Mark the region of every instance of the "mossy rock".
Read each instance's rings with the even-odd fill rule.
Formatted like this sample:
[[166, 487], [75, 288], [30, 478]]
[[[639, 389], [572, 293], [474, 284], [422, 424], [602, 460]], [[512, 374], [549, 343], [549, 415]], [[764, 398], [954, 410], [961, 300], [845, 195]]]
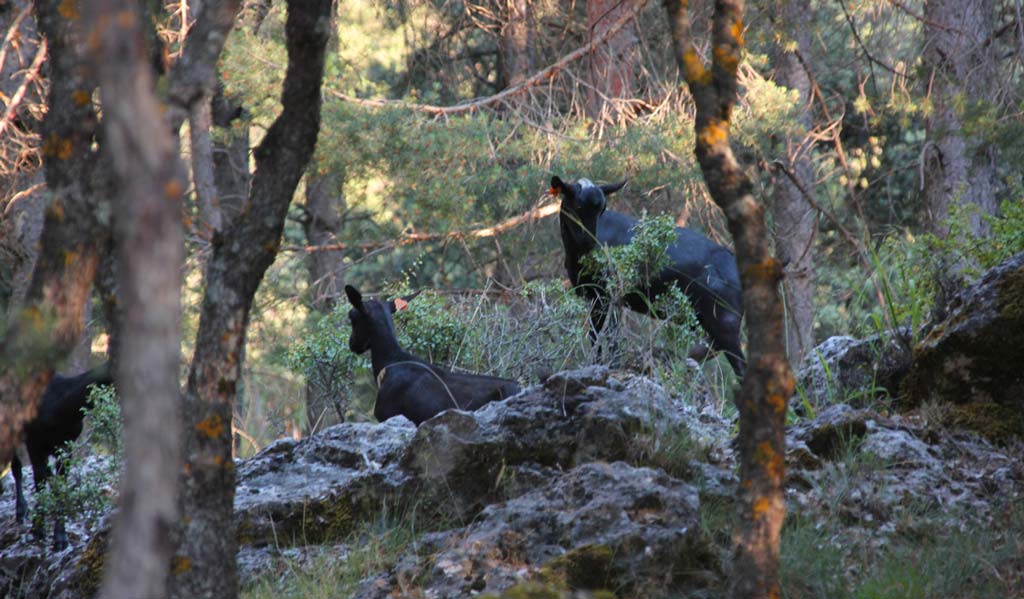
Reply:
[[951, 426], [968, 429], [979, 434], [990, 441], [998, 445], [1006, 445], [1017, 439], [1024, 439], [1024, 412], [1020, 407], [988, 403], [974, 403], [954, 407], [946, 419], [946, 423]]
[[93, 597], [97, 595], [101, 585], [105, 562], [109, 546], [109, 530], [105, 529], [92, 536], [85, 547], [75, 567], [78, 580], [77, 589], [82, 597]]
[[900, 407], [913, 408], [927, 402], [938, 402], [958, 404], [999, 404], [1019, 411], [1024, 410], [1024, 345], [1021, 341], [1024, 337], [1024, 253], [1020, 253], [987, 272], [979, 281], [963, 291], [953, 300], [948, 318], [937, 324], [915, 349], [912, 368], [904, 382]]
[[573, 589], [602, 589], [611, 585], [616, 575], [614, 564], [614, 555], [612, 549], [605, 545], [596, 544], [577, 547], [550, 561], [540, 570], [539, 579], [545, 582]]

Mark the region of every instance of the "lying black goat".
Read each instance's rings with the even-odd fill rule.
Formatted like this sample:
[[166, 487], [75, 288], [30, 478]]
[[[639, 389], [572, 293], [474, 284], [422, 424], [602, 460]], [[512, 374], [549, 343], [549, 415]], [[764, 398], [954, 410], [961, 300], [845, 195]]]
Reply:
[[[693, 230], [675, 227], [676, 241], [666, 249], [671, 262], [639, 293], [630, 293], [623, 299], [629, 308], [640, 313], [649, 313], [654, 298], [672, 285], [677, 285], [687, 296], [701, 325], [709, 335], [712, 349], [726, 352], [727, 358], [737, 375], [742, 378], [745, 368], [745, 361], [740, 344], [740, 326], [742, 313], [741, 290], [737, 267], [733, 253]], [[551, 179], [551, 194], [561, 194], [560, 230], [565, 252], [565, 264], [570, 279], [578, 294], [594, 301], [591, 316], [593, 339], [604, 328], [609, 306], [609, 298], [604, 283], [592, 273], [583, 272], [582, 257], [600, 245], [619, 246], [630, 244], [638, 220], [608, 209], [606, 196], [621, 189], [626, 183], [597, 186], [585, 178], [569, 185], [556, 176]]]
[[[95, 384], [101, 385], [112, 384], [113, 379], [109, 362], [74, 377], [54, 376], [44, 393], [37, 415], [26, 427], [24, 437], [32, 468], [36, 492], [42, 489], [52, 474], [48, 459], [66, 443], [77, 439], [83, 428], [83, 408], [88, 407], [89, 386]], [[16, 520], [23, 523], [27, 512], [27, 505], [24, 494], [22, 464], [16, 453], [11, 464], [16, 487]], [[68, 543], [63, 518], [56, 514], [53, 544], [54, 551], [64, 550]], [[56, 473], [61, 474], [64, 470], [64, 461], [58, 458], [55, 462]]]
[[401, 414], [418, 425], [447, 409], [475, 410], [490, 402], [507, 398], [519, 392], [520, 388], [516, 381], [484, 375], [455, 373], [422, 360], [401, 348], [395, 332], [392, 314], [405, 305], [411, 297], [393, 301], [363, 300], [360, 291], [347, 284], [345, 290], [352, 307], [348, 314], [353, 328], [348, 347], [358, 355], [371, 350], [372, 370], [379, 386], [373, 415], [381, 422]]

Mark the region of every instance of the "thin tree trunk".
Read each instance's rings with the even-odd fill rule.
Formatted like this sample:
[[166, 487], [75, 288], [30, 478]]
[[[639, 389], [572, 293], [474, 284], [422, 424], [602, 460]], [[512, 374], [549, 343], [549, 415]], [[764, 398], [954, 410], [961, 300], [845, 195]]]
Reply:
[[[781, 162], [788, 174], [776, 171], [773, 176], [773, 191], [768, 204], [774, 223], [774, 241], [779, 260], [786, 265], [786, 275], [783, 281], [787, 311], [787, 353], [791, 363], [799, 363], [808, 349], [814, 345], [813, 333], [815, 276], [812, 244], [815, 231], [816, 213], [804, 197], [803, 192], [814, 194], [814, 176], [810, 144], [799, 137], [787, 136], [780, 141]], [[772, 58], [777, 82], [798, 92], [798, 119], [805, 132], [811, 129], [812, 119], [810, 109], [810, 80], [795, 53], [807, 56], [810, 49], [810, 18], [812, 14], [809, 0], [775, 0], [774, 7], [775, 31], [782, 39], [773, 46]]]
[[[180, 461], [179, 383], [181, 270], [184, 257], [180, 204], [185, 187], [184, 169], [177, 155], [177, 143], [165, 127], [159, 103], [153, 92], [154, 77], [143, 35], [148, 23], [133, 0], [92, 0], [87, 8], [88, 30], [100, 41], [93, 60], [100, 78], [105, 148], [112, 160], [118, 189], [114, 197], [119, 300], [124, 307], [120, 357], [115, 374], [124, 411], [126, 461], [117, 517], [103, 579], [100, 597], [161, 597], [166, 596], [167, 568], [173, 548], [171, 531], [177, 519], [177, 486]], [[104, 15], [118, 14], [116, 22]]]
[[766, 599], [779, 597], [778, 568], [780, 533], [785, 514], [783, 487], [785, 464], [785, 413], [795, 385], [783, 339], [783, 306], [779, 290], [782, 268], [770, 253], [763, 206], [753, 195], [753, 186], [736, 159], [729, 144], [730, 119], [737, 92], [737, 72], [743, 40], [743, 0], [716, 0], [712, 31], [713, 62], [709, 69], [703, 64], [690, 37], [690, 23], [685, 0], [666, 0], [675, 56], [696, 103], [696, 155], [711, 196], [724, 212], [734, 241], [743, 294], [743, 303], [748, 325], [749, 366], [736, 399], [740, 417], [739, 444], [741, 482], [737, 494], [738, 523], [735, 538], [733, 598]]
[[201, 224], [200, 230], [211, 234], [223, 228], [215, 178], [214, 153], [210, 132], [213, 125], [210, 96], [204, 96], [191, 110], [189, 117], [190, 144], [192, 156], [192, 175]]
[[[996, 210], [996, 149], [982, 137], [966, 133], [963, 121], [964, 103], [995, 104], [1000, 88], [996, 44], [989, 43], [998, 9], [994, 0], [929, 0], [924, 7], [925, 31], [925, 48], [922, 56], [932, 109], [926, 120], [925, 172], [923, 181], [929, 230], [940, 236], [946, 236], [945, 221], [954, 203], [978, 205], [981, 214], [994, 214]], [[979, 214], [970, 218], [971, 231], [976, 235], [987, 235], [989, 227]]]
[[529, 0], [504, 0], [505, 10], [505, 21], [499, 35], [499, 48], [500, 74], [502, 78], [502, 89], [519, 83], [532, 73], [533, 67], [533, 54], [531, 46], [532, 37], [531, 18], [532, 8]]
[[43, 147], [47, 186], [53, 199], [46, 211], [40, 242], [41, 247], [24, 307], [18, 310], [0, 345], [0, 363], [4, 369], [0, 374], [0, 462], [8, 462], [23, 425], [35, 416], [39, 400], [53, 373], [55, 364], [68, 355], [81, 338], [84, 320], [83, 311], [93, 281], [106, 233], [96, 220], [96, 197], [102, 194], [107, 177], [93, 148], [97, 118], [89, 99], [96, 86], [77, 51], [83, 46], [75, 37], [73, 20], [63, 18], [58, 0], [41, 0], [36, 3], [37, 23], [48, 40], [50, 57], [48, 110], [43, 127]]
[[[609, 104], [606, 99], [632, 98], [635, 94], [636, 81], [634, 48], [637, 42], [635, 21], [624, 27], [604, 44], [591, 54], [589, 76], [591, 87], [587, 91], [587, 106], [590, 117], [596, 120], [614, 119], [617, 115], [617, 109], [614, 104]], [[598, 37], [612, 26], [625, 13], [634, 11], [637, 0], [586, 0], [587, 20], [591, 39]]]
[[238, 596], [238, 579], [235, 559], [237, 546], [232, 518], [235, 474], [231, 453], [232, 406], [241, 371], [241, 357], [254, 293], [277, 252], [290, 200], [313, 151], [319, 126], [322, 77], [331, 7], [330, 0], [289, 2], [285, 31], [289, 61], [282, 94], [282, 111], [255, 152], [256, 168], [249, 197], [247, 217], [228, 222], [223, 232], [214, 238], [214, 252], [208, 267], [195, 354], [190, 371], [185, 399], [186, 426], [183, 513], [189, 517], [181, 522], [181, 544], [172, 568], [172, 596], [184, 599], [224, 599]]

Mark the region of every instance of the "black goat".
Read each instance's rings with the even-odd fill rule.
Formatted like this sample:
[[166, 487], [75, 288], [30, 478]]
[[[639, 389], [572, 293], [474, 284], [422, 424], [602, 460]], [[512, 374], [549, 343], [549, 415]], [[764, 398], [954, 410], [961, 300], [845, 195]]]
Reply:
[[[745, 361], [740, 344], [740, 327], [742, 312], [740, 281], [734, 256], [729, 250], [692, 230], [676, 227], [676, 241], [666, 249], [670, 262], [644, 289], [626, 295], [624, 301], [629, 308], [640, 313], [649, 313], [654, 298], [672, 285], [677, 285], [687, 296], [701, 325], [708, 334], [713, 349], [726, 352], [727, 358], [737, 375], [742, 378], [745, 368]], [[605, 324], [609, 307], [609, 297], [603, 281], [593, 274], [584, 272], [581, 263], [583, 256], [601, 245], [620, 246], [630, 244], [638, 220], [608, 209], [606, 197], [622, 188], [626, 182], [597, 186], [585, 178], [569, 185], [556, 176], [551, 179], [551, 191], [553, 195], [561, 194], [560, 230], [565, 253], [565, 265], [570, 279], [579, 294], [594, 302], [591, 314], [592, 329], [591, 336], [595, 339]]]
[[418, 425], [441, 412], [452, 408], [473, 411], [490, 402], [504, 399], [520, 392], [520, 387], [515, 381], [486, 375], [454, 373], [415, 356], [400, 347], [395, 331], [392, 314], [403, 307], [412, 296], [395, 301], [363, 300], [359, 290], [346, 284], [345, 291], [353, 308], [348, 312], [353, 330], [348, 344], [352, 352], [359, 354], [371, 350], [372, 371], [378, 386], [374, 415], [381, 422], [398, 415], [403, 415]]
[[[89, 407], [89, 385], [104, 385], [114, 383], [109, 362], [108, 362], [91, 370], [73, 377], [55, 376], [45, 390], [37, 415], [26, 425], [24, 438], [32, 468], [36, 492], [42, 489], [52, 474], [48, 459], [66, 443], [77, 439], [83, 428], [83, 408]], [[24, 497], [22, 463], [16, 452], [12, 462], [12, 469], [16, 487], [16, 520], [23, 523], [27, 512], [27, 503]], [[63, 518], [55, 515], [53, 547], [56, 551], [64, 550], [68, 543]], [[58, 458], [55, 462], [55, 469], [58, 475], [64, 472], [64, 461]]]

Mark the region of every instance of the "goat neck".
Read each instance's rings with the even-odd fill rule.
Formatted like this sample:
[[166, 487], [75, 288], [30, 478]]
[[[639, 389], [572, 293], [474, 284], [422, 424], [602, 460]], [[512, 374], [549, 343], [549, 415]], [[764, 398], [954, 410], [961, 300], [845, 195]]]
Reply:
[[370, 343], [371, 361], [374, 377], [379, 376], [380, 371], [388, 366], [397, 362], [410, 361], [423, 362], [403, 349], [399, 343], [391, 314], [385, 310], [371, 318], [371, 332]]

